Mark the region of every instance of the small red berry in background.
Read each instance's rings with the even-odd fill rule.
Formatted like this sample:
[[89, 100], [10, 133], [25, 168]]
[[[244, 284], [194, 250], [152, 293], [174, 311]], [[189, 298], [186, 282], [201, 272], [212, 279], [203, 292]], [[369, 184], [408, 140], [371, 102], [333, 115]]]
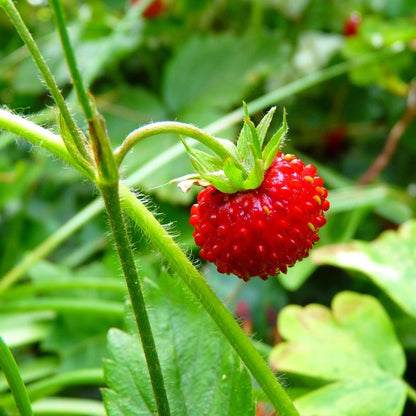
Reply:
[[253, 277], [258, 276], [264, 280], [279, 273], [286, 273], [288, 268], [307, 256], [314, 243], [319, 240], [318, 231], [326, 222], [324, 212], [329, 209], [328, 192], [323, 186], [323, 181], [316, 173], [316, 168], [312, 165], [306, 165], [293, 155], [278, 152], [266, 173], [259, 188], [230, 194], [220, 192], [211, 184], [198, 194], [198, 203], [192, 206], [190, 223], [195, 229], [193, 234], [196, 244], [201, 248], [200, 255], [203, 259], [214, 263], [220, 273], [233, 274], [246, 281]]
[[361, 22], [361, 17], [360, 13], [356, 12], [352, 12], [349, 16], [344, 23], [343, 34], [348, 37], [354, 36], [357, 34], [359, 26]]
[[[150, 19], [159, 17], [163, 12], [165, 9], [165, 5], [163, 1], [164, 0], [155, 0], [144, 10], [143, 15], [146, 18]], [[139, 2], [142, 0], [131, 0], [131, 4], [134, 4]]]

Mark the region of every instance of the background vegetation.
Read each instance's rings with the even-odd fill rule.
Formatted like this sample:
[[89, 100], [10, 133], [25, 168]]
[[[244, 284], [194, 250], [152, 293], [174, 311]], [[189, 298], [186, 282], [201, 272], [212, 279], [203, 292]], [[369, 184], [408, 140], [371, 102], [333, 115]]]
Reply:
[[[188, 219], [195, 192], [183, 194], [169, 181], [191, 172], [191, 166], [176, 138], [167, 135], [141, 143], [127, 158], [122, 175], [144, 196], [184, 249], [196, 261], [212, 287], [241, 322], [273, 367], [284, 374], [284, 383], [303, 415], [410, 415], [415, 413], [415, 394], [410, 385], [416, 385], [416, 225], [414, 221], [416, 185], [416, 95], [414, 83], [416, 60], [416, 6], [413, 0], [351, 0], [341, 1], [293, 0], [163, 0], [161, 11], [149, 15], [123, 1], [65, 0], [64, 4], [70, 33], [82, 75], [106, 120], [112, 143], [117, 147], [131, 130], [152, 121], [175, 120], [191, 123], [223, 138], [235, 138], [241, 126], [243, 100], [247, 103], [256, 123], [270, 106], [277, 105], [279, 114], [287, 110], [290, 129], [284, 151], [293, 152], [316, 164], [330, 191], [331, 209], [319, 243], [309, 258], [296, 265], [287, 275], [243, 284], [236, 277], [219, 275], [212, 265], [200, 263]], [[125, 312], [126, 293], [105, 218], [95, 190], [70, 168], [5, 131], [0, 136], [0, 334], [14, 353], [37, 414], [104, 415], [99, 388], [109, 384], [106, 400], [111, 404], [123, 399], [116, 381], [103, 375], [103, 360], [106, 356], [106, 369], [126, 365], [121, 354], [137, 341], [118, 331], [133, 327]], [[56, 112], [37, 70], [6, 14], [0, 12], [0, 103], [46, 127], [56, 130]], [[45, 1], [17, 2], [18, 9], [31, 30], [79, 122], [83, 124], [50, 10]], [[132, 223], [130, 229], [141, 274], [150, 281], [170, 271], [165, 262]], [[171, 296], [173, 305], [189, 297], [180, 286], [173, 290], [162, 278], [161, 293], [146, 289], [154, 322], [164, 321], [164, 298]], [[180, 319], [171, 321], [183, 331], [182, 341], [192, 344], [195, 317], [203, 313], [191, 304]], [[6, 381], [0, 377], [0, 405], [11, 414], [15, 411]], [[207, 364], [217, 352], [206, 349], [197, 364], [202, 374], [210, 374]], [[256, 393], [257, 415], [272, 414], [261, 393]], [[196, 337], [210, 336], [203, 345], [222, 345], [214, 328]], [[160, 343], [174, 332], [172, 326], [156, 325]], [[254, 404], [244, 404], [246, 410], [228, 414], [254, 414]], [[205, 389], [201, 387], [188, 396], [197, 398]], [[109, 415], [136, 413], [119, 413], [106, 404]]]

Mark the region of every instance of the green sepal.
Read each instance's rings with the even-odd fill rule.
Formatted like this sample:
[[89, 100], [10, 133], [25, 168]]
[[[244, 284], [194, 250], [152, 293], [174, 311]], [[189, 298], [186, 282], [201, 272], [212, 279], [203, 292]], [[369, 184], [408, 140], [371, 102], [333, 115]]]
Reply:
[[257, 129], [259, 143], [260, 147], [262, 147], [268, 130], [276, 110], [276, 107], [272, 107], [262, 119], [258, 125], [256, 129]]
[[211, 184], [217, 189], [221, 192], [226, 193], [236, 193], [239, 189], [234, 186], [230, 181], [228, 177], [224, 174], [223, 170], [215, 172], [208, 172], [203, 175], [201, 175], [203, 179], [207, 180]]
[[283, 113], [283, 118], [282, 125], [278, 131], [272, 137], [265, 147], [263, 151], [264, 170], [268, 169], [272, 163], [274, 158], [278, 152], [284, 138], [288, 130], [286, 118], [286, 111], [284, 108]]
[[244, 102], [244, 122], [237, 141], [237, 146], [227, 140], [211, 137], [209, 141], [205, 140], [204, 144], [212, 149], [215, 155], [208, 154], [202, 151], [191, 148], [181, 136], [181, 138], [191, 159], [192, 164], [200, 176], [195, 178], [188, 179], [184, 186], [187, 190], [193, 183], [203, 186], [205, 182], [210, 183], [220, 191], [226, 193], [232, 193], [259, 188], [264, 178], [264, 173], [270, 166], [280, 147], [288, 129], [285, 109], [281, 126], [264, 147], [266, 136], [276, 110], [276, 106], [270, 109], [257, 126], [251, 121], [247, 107]]
[[240, 160], [245, 167], [248, 174], [254, 167], [256, 158], [261, 158], [261, 149], [258, 136], [258, 133], [254, 125], [250, 119], [247, 107], [244, 102], [244, 107], [245, 115], [243, 127], [240, 133], [237, 143], [237, 148]]
[[264, 173], [263, 162], [261, 159], [257, 159], [253, 168], [248, 177], [244, 182], [242, 186], [244, 190], [246, 190], [255, 189], [259, 187], [263, 181], [264, 177]]
[[182, 137], [180, 138], [185, 147], [188, 154], [190, 155], [192, 164], [193, 164], [197, 172], [201, 174], [201, 175], [206, 172], [213, 171], [217, 171], [222, 169], [223, 161], [218, 156], [212, 155], [197, 149], [190, 147]]
[[244, 178], [243, 173], [235, 164], [230, 158], [226, 158], [224, 162], [223, 170], [225, 175], [231, 182], [233, 186], [237, 189], [242, 189], [244, 183], [246, 178]]

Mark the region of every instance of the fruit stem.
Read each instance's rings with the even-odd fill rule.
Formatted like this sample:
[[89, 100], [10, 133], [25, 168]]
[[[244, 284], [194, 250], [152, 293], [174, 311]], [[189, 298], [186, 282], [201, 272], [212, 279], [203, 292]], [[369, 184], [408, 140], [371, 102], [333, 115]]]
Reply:
[[170, 411], [162, 371], [146, 308], [141, 285], [134, 260], [133, 255], [120, 204], [119, 195], [119, 187], [118, 182], [112, 183], [98, 183], [108, 215], [117, 251], [126, 281], [134, 314], [147, 364], [159, 416], [170, 416]]
[[69, 141], [64, 137], [65, 146], [74, 158], [79, 160], [80, 164], [87, 166], [92, 162], [91, 156], [88, 152], [86, 146], [75, 122], [69, 111], [64, 98], [57, 84], [36, 43], [26, 26], [12, 0], [5, 0], [0, 3], [0, 7], [2, 7], [8, 15], [21, 38], [26, 45], [47, 86], [59, 110], [70, 133], [71, 140]]
[[21, 416], [33, 416], [33, 411], [29, 399], [27, 391], [13, 355], [0, 335], [0, 366], [3, 370], [14, 398], [17, 407]]
[[248, 173], [245, 168], [238, 159], [235, 146], [230, 141], [216, 138], [202, 130], [192, 125], [184, 123], [171, 121], [163, 121], [146, 125], [134, 130], [129, 134], [121, 145], [115, 150], [114, 155], [117, 165], [119, 166], [129, 150], [142, 140], [149, 137], [160, 134], [175, 134], [181, 136], [190, 137], [198, 141], [208, 147], [222, 159], [228, 157], [244, 172]]
[[203, 306], [233, 347], [266, 394], [280, 415], [291, 416], [299, 416], [297, 410], [271, 370], [233, 317], [202, 276], [164, 228], [139, 200], [131, 193], [125, 185], [120, 184], [121, 204], [128, 215], [133, 219], [143, 232], [169, 262], [172, 269], [178, 277], [182, 278], [198, 300]]

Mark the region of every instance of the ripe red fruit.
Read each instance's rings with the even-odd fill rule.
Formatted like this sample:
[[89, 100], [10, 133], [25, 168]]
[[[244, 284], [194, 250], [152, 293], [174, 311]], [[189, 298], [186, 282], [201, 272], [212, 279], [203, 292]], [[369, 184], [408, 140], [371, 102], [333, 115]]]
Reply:
[[316, 173], [316, 168], [312, 165], [306, 165], [293, 155], [278, 153], [275, 157], [270, 167], [265, 173], [264, 180], [257, 189], [242, 191], [231, 194], [220, 192], [211, 184], [198, 194], [198, 203], [192, 206], [190, 223], [195, 229], [193, 234], [196, 244], [201, 248], [200, 255], [203, 259], [215, 263], [220, 273], [233, 274], [246, 281], [252, 277], [259, 276], [264, 280], [281, 272], [286, 273], [288, 267], [307, 256], [314, 243], [319, 240], [317, 232], [326, 222], [324, 211], [328, 210], [327, 191], [323, 186], [323, 180]]

